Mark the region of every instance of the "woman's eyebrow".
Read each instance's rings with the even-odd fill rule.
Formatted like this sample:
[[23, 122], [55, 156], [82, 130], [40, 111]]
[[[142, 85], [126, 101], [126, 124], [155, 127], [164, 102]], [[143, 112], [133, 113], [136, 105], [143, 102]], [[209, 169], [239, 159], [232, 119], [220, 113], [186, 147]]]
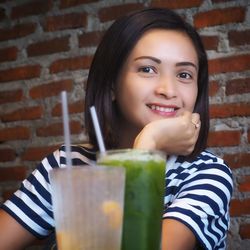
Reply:
[[149, 59], [159, 64], [161, 63], [161, 60], [157, 58], [150, 56], [142, 56], [135, 58], [134, 61], [142, 59]]
[[191, 66], [195, 68], [197, 72], [198, 68], [197, 65], [191, 62], [186, 61], [188, 62], [186, 62], [185, 60], [184, 62], [180, 62], [176, 63], [176, 66]]
[[[140, 56], [134, 59], [134, 61], [135, 61], [143, 59], [148, 59], [153, 61], [159, 64], [161, 64], [162, 61], [160, 59], [150, 56]], [[180, 62], [176, 63], [176, 66], [191, 66], [195, 68], [197, 72], [198, 68], [197, 65], [191, 62], [187, 61], [182, 61], [184, 62]]]

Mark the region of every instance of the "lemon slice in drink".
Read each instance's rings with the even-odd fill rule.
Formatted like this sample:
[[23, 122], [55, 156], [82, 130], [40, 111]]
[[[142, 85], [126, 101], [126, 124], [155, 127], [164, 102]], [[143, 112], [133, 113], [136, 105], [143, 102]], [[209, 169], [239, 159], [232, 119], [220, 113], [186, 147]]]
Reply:
[[122, 223], [122, 209], [119, 203], [115, 201], [109, 200], [108, 201], [104, 201], [102, 204], [102, 212], [107, 216], [109, 224], [112, 228], [116, 229], [120, 227]]

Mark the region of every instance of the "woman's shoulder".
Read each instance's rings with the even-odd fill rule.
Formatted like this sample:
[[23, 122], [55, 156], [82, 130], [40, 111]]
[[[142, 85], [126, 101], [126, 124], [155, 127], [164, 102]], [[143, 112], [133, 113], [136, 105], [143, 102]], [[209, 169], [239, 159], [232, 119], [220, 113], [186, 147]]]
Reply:
[[204, 150], [198, 155], [194, 158], [190, 160], [187, 160], [183, 157], [177, 157], [176, 162], [178, 164], [185, 164], [189, 166], [198, 166], [206, 164], [217, 166], [215, 165], [221, 165], [225, 167], [226, 168], [230, 169], [226, 162], [225, 163], [224, 159], [218, 156], [212, 152], [207, 150]]
[[174, 166], [172, 166], [172, 171], [176, 172], [180, 173], [178, 174], [184, 173], [191, 176], [205, 176], [208, 178], [218, 176], [222, 177], [228, 180], [228, 181], [232, 186], [232, 172], [230, 168], [227, 164], [222, 158], [207, 150], [203, 150], [198, 156], [193, 159], [188, 161], [186, 160], [182, 157], [177, 157], [174, 163]]
[[[70, 146], [70, 156], [72, 160], [72, 164], [74, 165], [91, 164], [96, 161], [96, 149], [94, 148], [89, 144], [74, 144]], [[66, 163], [66, 149], [65, 145], [61, 145], [61, 146], [56, 153], [55, 151], [53, 155], [58, 154], [57, 156], [59, 161], [59, 164], [62, 168]]]
[[[83, 154], [87, 156], [87, 155], [91, 158], [95, 158], [96, 152], [97, 152], [95, 148], [90, 144], [72, 144], [70, 147], [71, 155], [75, 155], [73, 154], [78, 153]], [[66, 149], [65, 145], [64, 144], [60, 146], [59, 151], [61, 155], [65, 155]]]
[[206, 150], [202, 152], [201, 152], [199, 156], [198, 156], [194, 162], [195, 163], [202, 166], [207, 165], [211, 168], [218, 168], [227, 172], [231, 174], [231, 170], [227, 163], [225, 161], [222, 157], [218, 156], [212, 152]]

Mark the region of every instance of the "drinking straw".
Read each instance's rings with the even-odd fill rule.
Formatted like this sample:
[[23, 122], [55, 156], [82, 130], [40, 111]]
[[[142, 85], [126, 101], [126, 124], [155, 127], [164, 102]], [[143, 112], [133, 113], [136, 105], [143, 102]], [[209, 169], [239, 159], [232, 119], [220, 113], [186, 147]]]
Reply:
[[66, 151], [66, 165], [70, 167], [72, 166], [72, 162], [70, 154], [70, 136], [69, 119], [68, 111], [67, 96], [66, 91], [62, 91], [61, 94], [62, 105], [63, 117], [64, 136]]
[[91, 106], [90, 109], [90, 111], [92, 119], [93, 122], [96, 135], [99, 148], [101, 154], [104, 154], [106, 151], [102, 135], [100, 128], [99, 122], [97, 117], [96, 110], [94, 106]]

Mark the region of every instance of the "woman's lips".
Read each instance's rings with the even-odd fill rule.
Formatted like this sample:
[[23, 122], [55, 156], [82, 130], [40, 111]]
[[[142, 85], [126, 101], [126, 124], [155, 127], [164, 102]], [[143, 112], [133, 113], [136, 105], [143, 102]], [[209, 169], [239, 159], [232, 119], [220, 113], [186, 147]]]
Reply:
[[149, 104], [151, 105], [147, 105], [153, 112], [162, 116], [175, 116], [177, 112], [178, 108], [179, 107], [173, 106], [165, 106], [154, 104]]

